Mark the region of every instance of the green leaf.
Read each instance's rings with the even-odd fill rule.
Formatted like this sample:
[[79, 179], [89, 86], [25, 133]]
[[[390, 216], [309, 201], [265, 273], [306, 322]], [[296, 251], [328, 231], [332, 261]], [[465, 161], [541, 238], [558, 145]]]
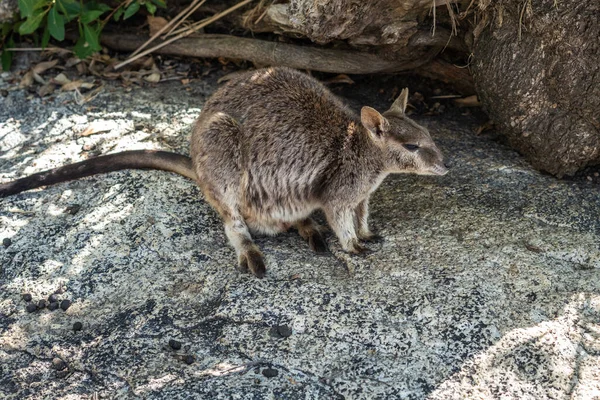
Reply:
[[18, 2], [21, 18], [30, 17], [34, 14], [34, 11], [43, 7], [51, 3], [51, 0], [18, 0]]
[[94, 51], [98, 51], [102, 49], [102, 48], [99, 42], [99, 30], [92, 27], [88, 25], [84, 25], [84, 34], [85, 38], [89, 45]]
[[73, 50], [76, 56], [81, 59], [84, 59], [92, 55], [95, 51], [91, 50], [83, 36], [81, 36], [73, 48]]
[[146, 2], [145, 5], [147, 9], [150, 14], [154, 15], [154, 12], [155, 14], [157, 8], [154, 4]]
[[94, 53], [102, 49], [99, 40], [100, 26], [95, 27], [88, 25], [83, 25], [83, 34], [78, 40], [74, 48], [74, 52], [81, 60], [90, 56]]
[[135, 14], [139, 9], [140, 8], [140, 4], [136, 1], [131, 4], [130, 4], [125, 11], [123, 19], [125, 20], [129, 18]]
[[74, 0], [56, 0], [56, 5], [59, 9], [65, 16], [68, 22], [69, 21], [80, 15], [81, 7], [78, 1]]
[[152, 4], [153, 3], [162, 8], [166, 8], [166, 2], [163, 0], [152, 0]]
[[93, 10], [91, 11], [86, 11], [81, 17], [81, 22], [84, 24], [88, 24], [98, 19], [105, 11], [99, 10]]
[[8, 23], [3, 23], [5, 24], [0, 25], [2, 29], [1, 32], [0, 36], [4, 38], [5, 37], [12, 31], [14, 30], [14, 26], [12, 24]]
[[32, 16], [34, 10], [35, 4], [37, 0], [18, 0], [18, 4], [20, 12], [21, 18], [29, 17]]
[[41, 46], [42, 48], [46, 48], [49, 42], [50, 36], [51, 31], [50, 33], [49, 25], [47, 24], [44, 30], [44, 31], [41, 42]]
[[[3, 71], [9, 71], [12, 64], [13, 56], [13, 52], [4, 50], [3, 49], [0, 59]], [[5, 43], [5, 47], [11, 48], [14, 47], [14, 42], [12, 38]]]
[[41, 10], [36, 10], [32, 16], [28, 17], [26, 21], [19, 27], [19, 32], [21, 35], [25, 35], [33, 33], [39, 26], [44, 17], [46, 13]]
[[65, 32], [64, 23], [65, 25], [64, 17], [58, 13], [56, 5], [50, 9], [48, 16], [48, 26], [49, 34], [56, 39], [60, 41], [64, 40], [65, 36]]
[[112, 9], [109, 5], [102, 3], [97, 6], [98, 8], [98, 10], [100, 10], [104, 12], [109, 11], [113, 10]]
[[116, 21], [118, 21], [121, 16], [122, 16], [124, 12], [124, 8], [122, 7], [120, 7], [115, 13], [113, 16], [113, 19]]

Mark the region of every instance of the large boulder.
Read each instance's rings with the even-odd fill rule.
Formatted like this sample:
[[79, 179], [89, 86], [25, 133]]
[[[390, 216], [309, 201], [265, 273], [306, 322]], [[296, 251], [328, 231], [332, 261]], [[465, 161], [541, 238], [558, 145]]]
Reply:
[[485, 17], [490, 23], [475, 39], [474, 46], [475, 62], [471, 65], [479, 96], [491, 118], [508, 138], [511, 145], [527, 157], [535, 167], [560, 177], [573, 174], [580, 169], [600, 162], [600, 25], [600, 5], [596, 2], [582, 2], [575, 0], [533, 0], [525, 3], [520, 0], [503, 1], [501, 6], [488, 7]]

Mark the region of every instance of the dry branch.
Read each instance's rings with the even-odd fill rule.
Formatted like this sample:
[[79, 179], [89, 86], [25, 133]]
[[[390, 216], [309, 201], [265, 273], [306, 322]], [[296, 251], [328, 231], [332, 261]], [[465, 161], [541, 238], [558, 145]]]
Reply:
[[[305, 69], [325, 72], [355, 74], [362, 74], [405, 71], [417, 68], [433, 59], [438, 52], [438, 48], [433, 48], [424, 56], [416, 60], [388, 60], [373, 54], [361, 52], [303, 46], [223, 35], [205, 35], [200, 38], [185, 38], [156, 49], [155, 53], [195, 57], [239, 59], [251, 61], [258, 65], [287, 66], [298, 69]], [[145, 40], [135, 35], [114, 34], [104, 33], [101, 38], [103, 44], [116, 50], [123, 51], [130, 51], [135, 49]]]
[[203, 4], [207, 0], [194, 0], [187, 8], [183, 10], [167, 24], [158, 31], [150, 38], [134, 51], [130, 56], [131, 57], [136, 55], [145, 48], [148, 44], [152, 42], [166, 30], [170, 28], [174, 29], [184, 22], [187, 17], [187, 13], [195, 11], [196, 7], [198, 7]]
[[161, 48], [167, 45], [183, 38], [214, 22], [228, 14], [247, 4], [253, 0], [244, 0], [239, 3], [216, 15], [210, 18], [204, 22], [200, 22], [191, 26], [190, 28], [176, 36], [169, 39], [143, 52], [138, 54], [115, 66], [114, 68], [117, 69], [136, 60]]

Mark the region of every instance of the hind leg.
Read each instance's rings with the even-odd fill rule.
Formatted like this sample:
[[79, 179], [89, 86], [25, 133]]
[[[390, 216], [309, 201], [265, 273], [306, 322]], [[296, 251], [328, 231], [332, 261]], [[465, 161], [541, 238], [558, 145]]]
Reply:
[[226, 234], [238, 257], [239, 267], [243, 270], [249, 271], [261, 279], [265, 274], [265, 264], [261, 252], [253, 241], [246, 223], [240, 211], [239, 202], [239, 193], [242, 173], [239, 166], [241, 155], [239, 142], [241, 135], [240, 127], [236, 120], [227, 114], [222, 113], [206, 114], [202, 112], [194, 127], [191, 141], [192, 147], [193, 161], [197, 177], [197, 182], [202, 190], [206, 199], [220, 215], [224, 223]]
[[206, 198], [219, 214], [224, 222], [225, 231], [230, 243], [235, 250], [238, 258], [238, 263], [240, 270], [252, 273], [259, 278], [264, 277], [266, 270], [263, 256], [258, 247], [253, 241], [246, 223], [236, 207], [228, 205], [213, 191], [208, 188], [206, 184], [201, 185]]
[[304, 239], [308, 241], [309, 247], [314, 251], [318, 253], [325, 253], [328, 249], [322, 232], [323, 228], [316, 223], [312, 218], [306, 218], [296, 223], [296, 227], [299, 233]]
[[248, 228], [241, 215], [235, 215], [225, 220], [225, 231], [228, 238], [235, 250], [238, 257], [239, 268], [243, 271], [249, 271], [259, 278], [264, 277], [266, 272], [263, 256], [259, 249], [253, 241], [250, 235]]

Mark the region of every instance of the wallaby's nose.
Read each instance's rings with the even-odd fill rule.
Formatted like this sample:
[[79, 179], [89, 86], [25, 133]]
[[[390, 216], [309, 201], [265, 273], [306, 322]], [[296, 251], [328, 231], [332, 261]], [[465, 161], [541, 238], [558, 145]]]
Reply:
[[432, 171], [435, 175], [439, 175], [442, 176], [448, 173], [448, 167], [443, 164], [437, 164], [433, 167]]

